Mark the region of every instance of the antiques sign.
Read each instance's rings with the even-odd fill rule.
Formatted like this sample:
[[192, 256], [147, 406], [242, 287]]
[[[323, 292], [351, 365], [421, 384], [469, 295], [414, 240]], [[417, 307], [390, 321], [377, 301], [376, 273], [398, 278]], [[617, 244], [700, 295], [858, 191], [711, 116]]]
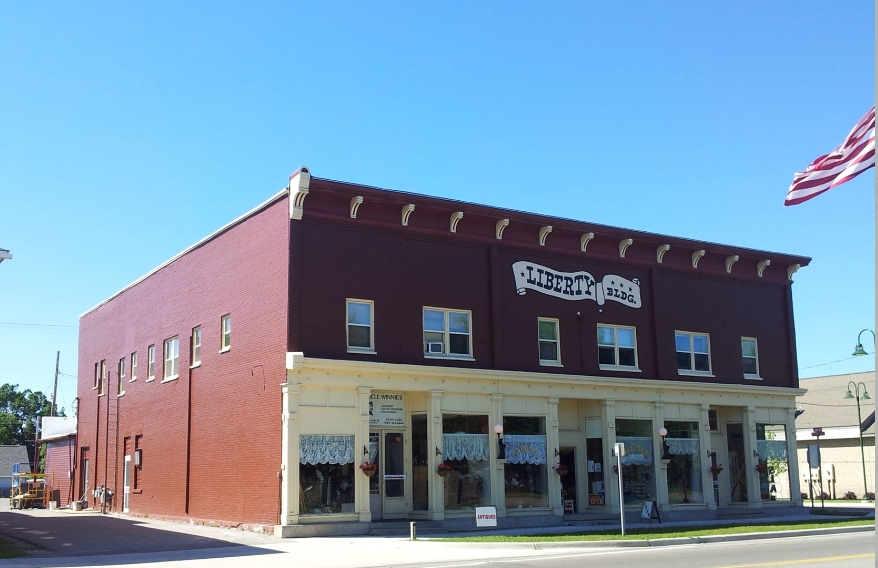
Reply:
[[638, 279], [629, 280], [616, 275], [605, 275], [599, 283], [590, 273], [582, 271], [570, 273], [556, 271], [541, 265], [525, 261], [519, 261], [512, 264], [517, 293], [522, 296], [529, 289], [565, 300], [593, 300], [599, 305], [604, 305], [606, 301], [614, 301], [633, 308], [641, 308], [641, 294]]
[[476, 527], [497, 527], [497, 518], [496, 507], [475, 507], [476, 517]]
[[405, 426], [405, 408], [404, 395], [400, 393], [371, 393], [369, 401], [369, 422], [370, 426]]

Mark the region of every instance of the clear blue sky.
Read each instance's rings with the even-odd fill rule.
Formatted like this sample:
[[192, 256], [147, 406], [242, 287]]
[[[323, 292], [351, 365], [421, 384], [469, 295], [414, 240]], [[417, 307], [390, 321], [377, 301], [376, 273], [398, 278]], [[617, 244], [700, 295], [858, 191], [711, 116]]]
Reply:
[[[875, 327], [875, 169], [803, 205], [781, 205], [794, 173], [837, 146], [874, 101], [874, 6], [872, 2], [628, 2], [616, 5], [603, 2], [152, 2], [4, 2], [0, 7], [0, 243], [15, 256], [0, 267], [0, 380], [50, 393], [57, 349], [62, 352], [59, 403], [69, 408], [75, 394], [78, 316], [159, 264], [280, 190], [296, 167], [307, 164], [317, 176], [739, 246], [812, 256], [813, 264], [795, 274], [794, 295], [799, 361], [803, 377], [874, 369], [874, 356], [850, 359], [859, 330]], [[9, 322], [71, 327], [21, 327]]]

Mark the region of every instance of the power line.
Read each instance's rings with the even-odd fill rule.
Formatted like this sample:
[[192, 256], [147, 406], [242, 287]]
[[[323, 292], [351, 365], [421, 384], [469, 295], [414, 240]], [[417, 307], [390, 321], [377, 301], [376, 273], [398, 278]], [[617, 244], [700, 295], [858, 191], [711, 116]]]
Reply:
[[[852, 356], [844, 359], [813, 365], [806, 367], [799, 367], [799, 370], [803, 370], [833, 364], [853, 359], [859, 356]], [[868, 355], [873, 355], [873, 353]]]
[[51, 324], [28, 323], [14, 322], [0, 322], [0, 327], [14, 327], [37, 328], [45, 328], [68, 329], [78, 329], [78, 326]]

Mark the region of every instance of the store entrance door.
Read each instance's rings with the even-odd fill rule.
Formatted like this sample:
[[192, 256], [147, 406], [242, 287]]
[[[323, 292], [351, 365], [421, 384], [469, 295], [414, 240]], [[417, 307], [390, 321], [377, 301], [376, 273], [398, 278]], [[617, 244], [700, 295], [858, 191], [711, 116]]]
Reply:
[[406, 482], [404, 450], [404, 433], [399, 431], [382, 430], [370, 432], [370, 460], [378, 464], [378, 472], [370, 480], [370, 508], [373, 521], [406, 518], [407, 510], [405, 490]]

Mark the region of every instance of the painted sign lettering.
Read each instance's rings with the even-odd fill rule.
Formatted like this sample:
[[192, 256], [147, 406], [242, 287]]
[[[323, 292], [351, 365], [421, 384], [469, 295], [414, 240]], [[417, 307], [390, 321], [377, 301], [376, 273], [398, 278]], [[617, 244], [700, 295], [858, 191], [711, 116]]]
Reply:
[[602, 306], [608, 301], [614, 301], [633, 308], [641, 308], [640, 282], [636, 279], [629, 280], [617, 275], [605, 275], [599, 283], [590, 273], [582, 271], [569, 273], [556, 271], [547, 267], [525, 261], [519, 261], [512, 264], [517, 293], [522, 296], [529, 289], [565, 300], [591, 300]]

